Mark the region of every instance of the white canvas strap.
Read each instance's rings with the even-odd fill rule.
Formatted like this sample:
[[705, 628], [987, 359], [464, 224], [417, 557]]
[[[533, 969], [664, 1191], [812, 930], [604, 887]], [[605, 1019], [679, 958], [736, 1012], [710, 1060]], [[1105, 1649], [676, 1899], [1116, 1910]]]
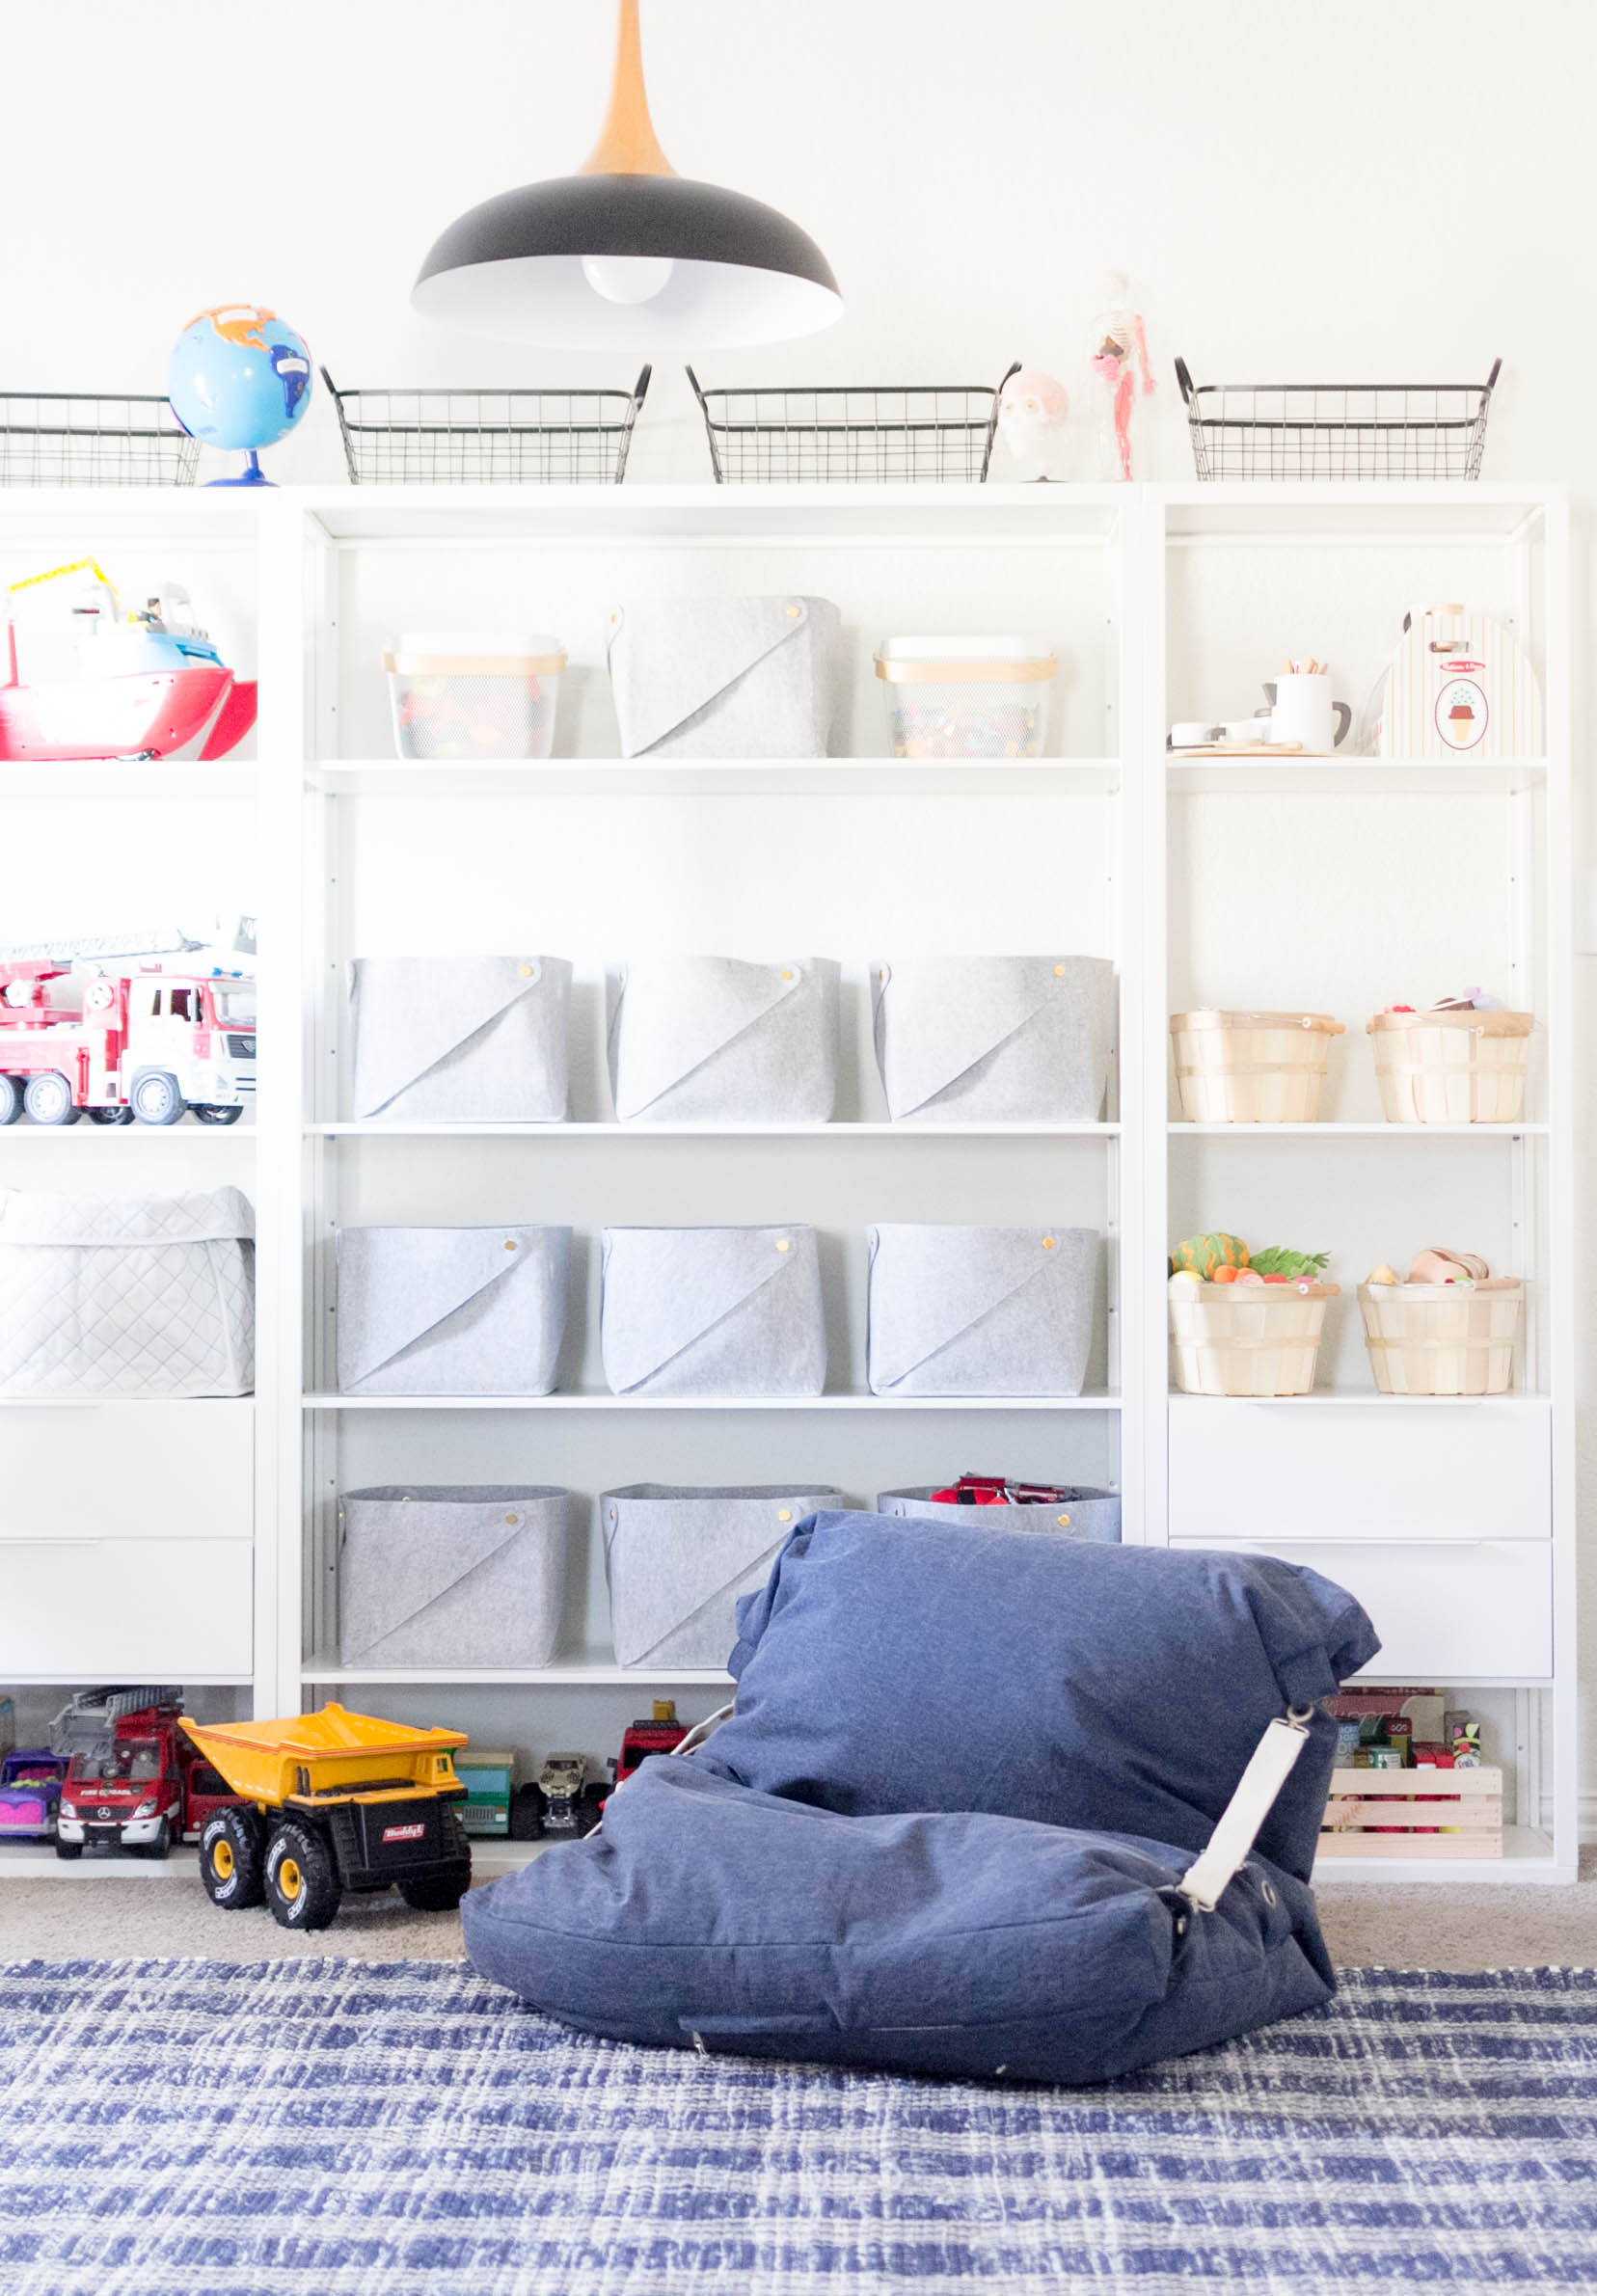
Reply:
[[1306, 1744], [1313, 1709], [1295, 1709], [1269, 1722], [1208, 1842], [1178, 1886], [1195, 1910], [1211, 1912], [1251, 1851], [1259, 1832]]
[[716, 1711], [691, 1728], [674, 1750], [678, 1756], [691, 1755], [726, 1721], [731, 1718], [735, 1709], [735, 1700]]

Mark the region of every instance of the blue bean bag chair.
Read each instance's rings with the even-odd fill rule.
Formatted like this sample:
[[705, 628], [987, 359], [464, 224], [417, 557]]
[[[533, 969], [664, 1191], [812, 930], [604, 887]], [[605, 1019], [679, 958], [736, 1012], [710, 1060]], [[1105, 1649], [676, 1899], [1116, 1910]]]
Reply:
[[609, 1800], [599, 1835], [553, 1848], [519, 1874], [469, 1894], [461, 1909], [474, 1966], [563, 2023], [615, 2039], [742, 2056], [811, 2061], [948, 2076], [1076, 2084], [1104, 2079], [1324, 2002], [1334, 1987], [1307, 1885], [1254, 1860], [1231, 1882], [1214, 1913], [1201, 1916], [1179, 1894], [1187, 1856], [1160, 1843], [965, 1812], [853, 1819], [734, 1785], [692, 1759], [653, 1758]]
[[693, 1754], [653, 1759], [610, 1797], [600, 1833], [562, 1847], [464, 1902], [466, 1946], [477, 1967], [551, 2015], [615, 2039], [931, 2073], [1080, 2084], [1221, 2040], [1324, 2000], [1334, 1985], [1307, 1881], [1334, 1755], [1335, 1730], [1312, 1708], [1380, 1647], [1357, 1603], [1318, 1575], [1263, 1557], [1117, 1548], [857, 1514], [821, 1514], [798, 1526], [762, 1591], [740, 1605], [736, 1711]]

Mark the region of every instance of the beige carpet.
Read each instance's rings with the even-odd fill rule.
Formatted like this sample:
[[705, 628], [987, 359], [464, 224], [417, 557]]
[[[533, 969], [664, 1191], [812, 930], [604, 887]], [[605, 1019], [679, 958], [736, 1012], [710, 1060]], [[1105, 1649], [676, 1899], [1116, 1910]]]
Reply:
[[[204, 1957], [243, 1961], [286, 1955], [334, 1953], [372, 1960], [457, 1958], [462, 1950], [458, 1915], [412, 1913], [393, 1893], [344, 1904], [333, 1929], [303, 1937], [283, 1931], [262, 1907], [229, 1916], [212, 1909], [196, 1879], [122, 1881], [98, 1878], [0, 1882], [0, 1960], [33, 1958]], [[1572, 1887], [1328, 1884], [1317, 1893], [1333, 1958], [1340, 1965], [1477, 1970], [1502, 1966], [1597, 1965], [1597, 1848], [1583, 1854], [1582, 1880]]]

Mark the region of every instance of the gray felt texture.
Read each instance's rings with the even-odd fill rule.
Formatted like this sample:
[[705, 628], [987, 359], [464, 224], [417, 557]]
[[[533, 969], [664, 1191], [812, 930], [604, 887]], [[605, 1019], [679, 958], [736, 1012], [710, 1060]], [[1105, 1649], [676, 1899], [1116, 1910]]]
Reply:
[[509, 1226], [493, 1228], [351, 1228], [338, 1231], [338, 1369], [341, 1392], [548, 1394], [555, 1387], [565, 1322], [571, 1229], [565, 1227]]
[[717, 956], [666, 956], [632, 959], [609, 982], [610, 1075], [616, 1114], [623, 1121], [824, 1122], [832, 1117], [836, 1094], [840, 966], [830, 959], [796, 958], [764, 964]]
[[609, 665], [624, 756], [769, 758], [828, 755], [837, 702], [842, 630], [838, 608], [826, 599], [785, 595], [699, 599], [677, 597], [632, 601], [613, 609], [609, 622]]
[[877, 1057], [892, 1119], [962, 1121], [1094, 1121], [1102, 1110], [1115, 1026], [1115, 973], [1109, 960], [1087, 957], [985, 956], [951, 954], [874, 961], [871, 972]]
[[618, 1663], [724, 1667], [737, 1638], [736, 1605], [740, 1597], [764, 1585], [775, 1554], [797, 1525], [818, 1509], [844, 1510], [842, 1492], [824, 1486], [798, 1493], [781, 1486], [692, 1487], [640, 1484], [609, 1491], [600, 1499], [615, 1653]]
[[234, 1396], [250, 1392], [254, 1383], [254, 1257], [252, 1206], [238, 1188], [180, 1195], [105, 1198], [0, 1190], [0, 1393], [159, 1397]]
[[932, 1490], [948, 1487], [944, 1484], [883, 1492], [877, 1497], [877, 1511], [885, 1515], [966, 1524], [975, 1530], [997, 1529], [1038, 1532], [1107, 1544], [1122, 1543], [1122, 1501], [1118, 1495], [1102, 1489], [1060, 1486], [1065, 1495], [1060, 1501], [1043, 1503], [1022, 1502], [1001, 1506], [970, 1507], [931, 1499]]
[[560, 1121], [566, 1116], [568, 1090], [567, 1013], [572, 967], [566, 959], [540, 956], [467, 956], [357, 958], [349, 966], [349, 997], [354, 1044], [353, 1108], [356, 1119]]
[[1098, 1238], [1093, 1230], [1056, 1227], [1014, 1228], [889, 1224], [868, 1230], [870, 1264], [868, 1306], [868, 1375], [873, 1393], [939, 1396], [1067, 1396], [1080, 1393], [1089, 1355]]
[[458, 1488], [413, 1486], [375, 1487], [344, 1493], [339, 1499], [338, 1583], [341, 1661], [352, 1664], [541, 1667], [551, 1662], [557, 1647], [568, 1550], [583, 1503], [562, 1488], [508, 1485]]
[[613, 1393], [703, 1396], [815, 1396], [825, 1386], [826, 1352], [817, 1240], [813, 1228], [796, 1225], [782, 1228], [631, 1228], [605, 1230], [601, 1348], [607, 1380]]

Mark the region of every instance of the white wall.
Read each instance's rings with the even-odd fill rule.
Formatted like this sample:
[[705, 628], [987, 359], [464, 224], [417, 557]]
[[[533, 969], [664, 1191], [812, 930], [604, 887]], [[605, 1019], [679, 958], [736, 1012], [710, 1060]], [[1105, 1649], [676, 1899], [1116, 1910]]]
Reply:
[[[644, 29], [657, 128], [679, 169], [763, 196], [805, 224], [831, 257], [850, 305], [836, 331], [791, 350], [705, 361], [705, 380], [993, 380], [1014, 356], [1055, 369], [1085, 403], [1087, 329], [1105, 269], [1126, 268], [1146, 311], [1160, 385], [1144, 436], [1144, 475], [1181, 476], [1190, 465], [1169, 362], [1180, 350], [1201, 379], [1475, 378], [1504, 355], [1487, 454], [1488, 475], [1567, 478], [1577, 494], [1578, 633], [1589, 635], [1591, 550], [1597, 515], [1597, 303], [1592, 294], [1594, 10], [1574, 0], [1457, 0], [1440, 13], [1407, 0], [1142, 0], [1119, 9], [1050, 0], [648, 0]], [[227, 0], [167, 19], [97, 0], [72, 8], [5, 0], [0, 64], [7, 99], [0, 157], [0, 388], [161, 389], [168, 344], [197, 308], [232, 297], [265, 300], [299, 326], [340, 382], [630, 381], [570, 357], [528, 356], [435, 332], [408, 311], [408, 287], [430, 240], [460, 209], [499, 189], [577, 165], [598, 127], [611, 36], [611, 9], [591, 0], [337, 0], [283, 18]], [[704, 468], [678, 374], [661, 371], [636, 472]], [[321, 403], [274, 464], [281, 477], [337, 474], [332, 411]], [[1583, 1420], [1587, 1504], [1597, 1503], [1597, 1412]], [[1597, 1572], [1583, 1607], [1588, 1671], [1597, 1677]], [[1583, 671], [1577, 723], [1597, 698]]]

